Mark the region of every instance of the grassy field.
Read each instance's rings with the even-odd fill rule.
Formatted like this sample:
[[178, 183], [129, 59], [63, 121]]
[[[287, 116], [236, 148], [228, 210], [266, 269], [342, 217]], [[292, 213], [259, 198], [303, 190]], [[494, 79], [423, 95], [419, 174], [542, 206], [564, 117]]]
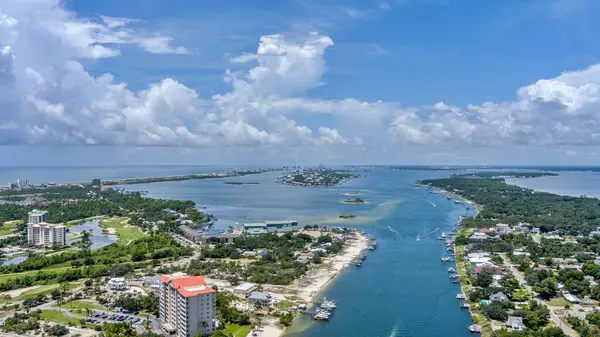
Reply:
[[[100, 304], [88, 301], [82, 300], [75, 300], [70, 302], [69, 302], [57, 307], [59, 307], [65, 309], [80, 309], [101, 310], [106, 310], [108, 309], [104, 306]], [[82, 311], [85, 312], [85, 310]]]
[[128, 244], [133, 241], [143, 237], [148, 234], [143, 233], [140, 228], [131, 226], [127, 226], [127, 218], [121, 218], [117, 217], [103, 220], [99, 223], [102, 228], [114, 228], [118, 237], [118, 243], [123, 244]]
[[17, 227], [23, 221], [9, 221], [11, 222], [6, 222], [1, 226], [0, 227], [0, 235], [7, 235], [14, 234], [14, 232]]
[[51, 310], [42, 310], [41, 315], [41, 319], [47, 321], [47, 322], [51, 322], [63, 324], [67, 324], [71, 323], [75, 325], [79, 325], [79, 319], [65, 316], [62, 312]]
[[[5, 281], [11, 278], [24, 276], [27, 275], [34, 275], [40, 272], [37, 270], [31, 270], [33, 271], [29, 271], [17, 273], [4, 274], [0, 274], [0, 283]], [[54, 269], [57, 271], [62, 270], [71, 269], [70, 265], [69, 267], [64, 267]]]
[[565, 299], [561, 297], [557, 297], [559, 298], [554, 298], [547, 302], [548, 305], [556, 307], [565, 307], [565, 306], [570, 303]]
[[251, 326], [250, 325], [246, 325], [242, 326], [234, 324], [226, 324], [226, 328], [225, 333], [229, 335], [231, 334], [235, 337], [245, 337], [249, 334], [251, 330]]

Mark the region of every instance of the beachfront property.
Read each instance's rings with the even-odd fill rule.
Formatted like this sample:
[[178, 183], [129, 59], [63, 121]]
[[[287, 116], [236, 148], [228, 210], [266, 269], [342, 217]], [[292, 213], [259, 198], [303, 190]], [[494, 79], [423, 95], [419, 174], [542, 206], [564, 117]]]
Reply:
[[33, 246], [43, 246], [47, 247], [58, 246], [66, 246], [66, 227], [62, 225], [46, 223], [48, 211], [32, 210], [29, 214], [29, 221], [27, 227], [27, 233], [28, 243]]
[[126, 280], [122, 277], [114, 277], [116, 278], [112, 278], [108, 281], [107, 285], [110, 290], [117, 290], [119, 291], [128, 289], [127, 288], [127, 284]]
[[247, 223], [243, 224], [243, 231], [251, 235], [258, 235], [263, 233], [286, 232], [295, 232], [299, 230], [298, 222], [294, 220], [284, 220], [280, 221], [266, 221], [259, 223]]
[[181, 272], [170, 275], [165, 275], [160, 278], [161, 284], [159, 291], [159, 312], [160, 322], [165, 332], [169, 334], [175, 333], [177, 337], [192, 337], [199, 333], [203, 335], [210, 335], [216, 328], [216, 291], [208, 286], [202, 276], [190, 276]]
[[251, 309], [256, 309], [257, 307], [262, 308], [267, 308], [270, 306], [271, 300], [271, 295], [267, 293], [259, 291], [252, 291], [248, 296], [248, 307]]

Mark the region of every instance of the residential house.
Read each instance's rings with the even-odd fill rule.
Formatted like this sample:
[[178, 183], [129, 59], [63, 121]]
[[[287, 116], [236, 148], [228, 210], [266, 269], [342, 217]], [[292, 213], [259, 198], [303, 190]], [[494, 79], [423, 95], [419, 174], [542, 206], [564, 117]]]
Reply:
[[490, 238], [489, 237], [487, 234], [479, 232], [474, 232], [469, 238], [469, 239], [474, 240], [478, 240], [478, 241], [482, 240], [486, 240]]
[[563, 294], [564, 298], [569, 302], [573, 304], [577, 304], [581, 303], [581, 300], [574, 295], [570, 294]]
[[509, 316], [506, 325], [509, 328], [514, 331], [523, 331], [525, 328], [522, 317], [513, 316]]
[[489, 298], [490, 302], [495, 302], [493, 301], [502, 302], [508, 302], [509, 300], [507, 296], [502, 292], [497, 292], [499, 293], [492, 294]]
[[248, 296], [258, 288], [258, 285], [253, 283], [242, 283], [233, 288], [234, 293], [246, 297]]
[[[267, 293], [258, 291], [252, 291], [248, 296], [248, 304], [250, 309], [256, 309], [258, 305], [261, 308], [268, 308], [270, 305], [271, 299], [271, 295]], [[259, 303], [261, 304], [256, 304]]]

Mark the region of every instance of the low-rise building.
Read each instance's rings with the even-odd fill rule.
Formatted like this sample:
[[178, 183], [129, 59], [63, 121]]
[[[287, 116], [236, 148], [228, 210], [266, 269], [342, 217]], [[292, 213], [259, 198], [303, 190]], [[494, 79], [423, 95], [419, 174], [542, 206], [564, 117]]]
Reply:
[[258, 288], [257, 284], [249, 283], [242, 283], [233, 288], [234, 293], [246, 297], [248, 296]]
[[506, 325], [509, 328], [514, 331], [523, 331], [525, 328], [522, 317], [513, 316], [509, 316]]
[[257, 307], [262, 308], [267, 308], [270, 306], [271, 300], [271, 295], [267, 293], [258, 291], [253, 291], [255, 292], [250, 293], [248, 297], [248, 305], [250, 309], [256, 309]]
[[116, 277], [110, 279], [107, 284], [110, 290], [126, 290], [127, 288], [127, 283], [125, 279], [121, 277]]
[[490, 302], [508, 302], [509, 300], [507, 296], [502, 292], [497, 292], [499, 293], [491, 294], [489, 298]]
[[251, 235], [256, 235], [264, 233], [272, 233], [279, 232], [277, 233], [288, 232], [295, 232], [299, 230], [299, 226], [297, 221], [293, 220], [285, 220], [281, 221], [265, 221], [261, 223], [247, 223], [243, 225], [243, 230]]
[[469, 238], [469, 239], [474, 240], [485, 240], [489, 239], [489, 236], [487, 234], [480, 232], [474, 232]]
[[573, 304], [577, 304], [581, 303], [581, 300], [577, 297], [575, 295], [569, 294], [568, 293], [563, 295], [565, 299], [569, 302]]

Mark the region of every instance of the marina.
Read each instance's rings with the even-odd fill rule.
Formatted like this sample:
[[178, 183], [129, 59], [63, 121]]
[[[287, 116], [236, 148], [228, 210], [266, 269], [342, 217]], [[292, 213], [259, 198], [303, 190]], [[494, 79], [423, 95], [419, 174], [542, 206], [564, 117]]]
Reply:
[[315, 309], [314, 320], [325, 321], [329, 321], [334, 311], [337, 307], [337, 304], [333, 301], [328, 300], [324, 297], [322, 304], [321, 302], [320, 306]]

